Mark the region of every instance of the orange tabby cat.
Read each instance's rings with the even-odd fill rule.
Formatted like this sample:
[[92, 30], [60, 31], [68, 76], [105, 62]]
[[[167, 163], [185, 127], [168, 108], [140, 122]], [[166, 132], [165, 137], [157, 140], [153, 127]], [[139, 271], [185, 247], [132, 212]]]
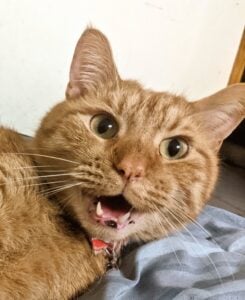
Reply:
[[210, 196], [215, 184], [218, 172], [218, 162], [217, 153], [222, 142], [242, 120], [245, 115], [245, 85], [234, 85], [200, 101], [189, 103], [182, 97], [166, 93], [162, 93], [146, 90], [136, 81], [122, 80], [119, 76], [113, 60], [109, 44], [105, 36], [97, 30], [89, 28], [83, 34], [78, 42], [71, 66], [70, 79], [66, 93], [66, 100], [54, 107], [43, 120], [33, 140], [29, 143], [11, 130], [0, 128], [0, 299], [68, 299], [84, 291], [95, 280], [105, 272], [110, 257], [119, 253], [121, 246], [131, 241], [146, 241], [159, 238], [193, 220], [198, 214]]

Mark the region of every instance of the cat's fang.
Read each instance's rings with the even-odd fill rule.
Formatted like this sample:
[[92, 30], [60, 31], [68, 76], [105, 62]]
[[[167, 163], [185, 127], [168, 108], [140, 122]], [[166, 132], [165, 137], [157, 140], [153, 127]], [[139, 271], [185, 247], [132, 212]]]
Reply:
[[131, 214], [130, 210], [129, 212], [122, 216], [118, 218], [118, 222], [121, 224], [125, 223], [129, 218]]
[[101, 203], [100, 200], [97, 204], [96, 208], [96, 212], [97, 216], [101, 217], [103, 214], [102, 205], [101, 207]]

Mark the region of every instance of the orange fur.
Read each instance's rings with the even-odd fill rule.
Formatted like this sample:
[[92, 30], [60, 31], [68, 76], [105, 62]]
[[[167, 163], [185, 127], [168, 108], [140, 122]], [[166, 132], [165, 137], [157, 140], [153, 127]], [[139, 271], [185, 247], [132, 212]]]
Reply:
[[[111, 242], [122, 243], [134, 240], [146, 241], [159, 238], [193, 220], [198, 214], [212, 193], [218, 174], [218, 160], [217, 153], [222, 141], [242, 120], [245, 114], [245, 85], [232, 86], [208, 98], [192, 103], [187, 102], [183, 97], [144, 89], [138, 82], [121, 79], [115, 66], [109, 44], [105, 36], [97, 30], [89, 27], [81, 37], [76, 48], [71, 67], [70, 80], [66, 91], [67, 99], [55, 106], [44, 118], [32, 142], [26, 142], [14, 132], [3, 128], [0, 129], [0, 183], [0, 299], [66, 299], [86, 289], [94, 280], [106, 271], [106, 259], [104, 255], [95, 256], [92, 252], [87, 236], [101, 238]], [[135, 212], [134, 218], [135, 223], [118, 230], [93, 222], [88, 212], [89, 205], [97, 196], [114, 196], [122, 193]], [[91, 129], [91, 118], [103, 112], [114, 117], [118, 124], [119, 132], [110, 139], [101, 139]], [[179, 159], [169, 159], [161, 155], [159, 148], [162, 141], [172, 137], [181, 137], [188, 145], [188, 153]]]
[[40, 194], [39, 189], [40, 182], [32, 162], [28, 156], [17, 154], [25, 152], [24, 142], [17, 133], [0, 127], [0, 137], [1, 141], [0, 152], [0, 179], [1, 183], [0, 204], [0, 258], [0, 299], [66, 299], [87, 288], [96, 278], [105, 272], [105, 259], [101, 256], [95, 257], [91, 251], [90, 246], [83, 232], [75, 234], [63, 220], [62, 213], [59, 208]]

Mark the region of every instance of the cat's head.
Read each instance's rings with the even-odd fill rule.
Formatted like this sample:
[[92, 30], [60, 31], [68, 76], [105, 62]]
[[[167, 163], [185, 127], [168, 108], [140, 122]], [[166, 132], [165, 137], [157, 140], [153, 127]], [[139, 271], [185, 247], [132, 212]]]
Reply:
[[105, 36], [97, 30], [90, 28], [83, 33], [77, 44], [71, 66], [69, 82], [66, 93], [66, 100], [54, 107], [43, 120], [34, 140], [34, 144], [38, 151], [37, 162], [43, 166], [43, 172], [50, 184], [50, 189], [47, 194], [55, 193], [65, 208], [73, 214], [91, 236], [108, 240], [118, 240], [129, 238], [148, 240], [160, 237], [194, 219], [210, 196], [216, 182], [218, 171], [217, 153], [222, 142], [242, 120], [245, 114], [245, 85], [232, 86], [202, 100], [189, 103], [183, 97], [144, 89], [138, 82], [121, 79], [114, 63], [109, 43]]

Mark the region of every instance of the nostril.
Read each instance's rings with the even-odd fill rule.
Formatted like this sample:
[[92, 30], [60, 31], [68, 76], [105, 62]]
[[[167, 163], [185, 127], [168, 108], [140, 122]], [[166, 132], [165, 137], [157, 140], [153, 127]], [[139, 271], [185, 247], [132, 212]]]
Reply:
[[140, 158], [133, 156], [126, 156], [115, 166], [118, 173], [124, 178], [128, 180], [132, 180], [137, 179], [144, 177], [145, 173], [145, 162], [144, 158]]
[[125, 175], [125, 171], [123, 169], [117, 168], [116, 168], [118, 173], [120, 174], [118, 175], [124, 176]]
[[145, 173], [144, 168], [140, 166], [138, 166], [135, 171], [134, 176], [136, 178], [144, 177]]

